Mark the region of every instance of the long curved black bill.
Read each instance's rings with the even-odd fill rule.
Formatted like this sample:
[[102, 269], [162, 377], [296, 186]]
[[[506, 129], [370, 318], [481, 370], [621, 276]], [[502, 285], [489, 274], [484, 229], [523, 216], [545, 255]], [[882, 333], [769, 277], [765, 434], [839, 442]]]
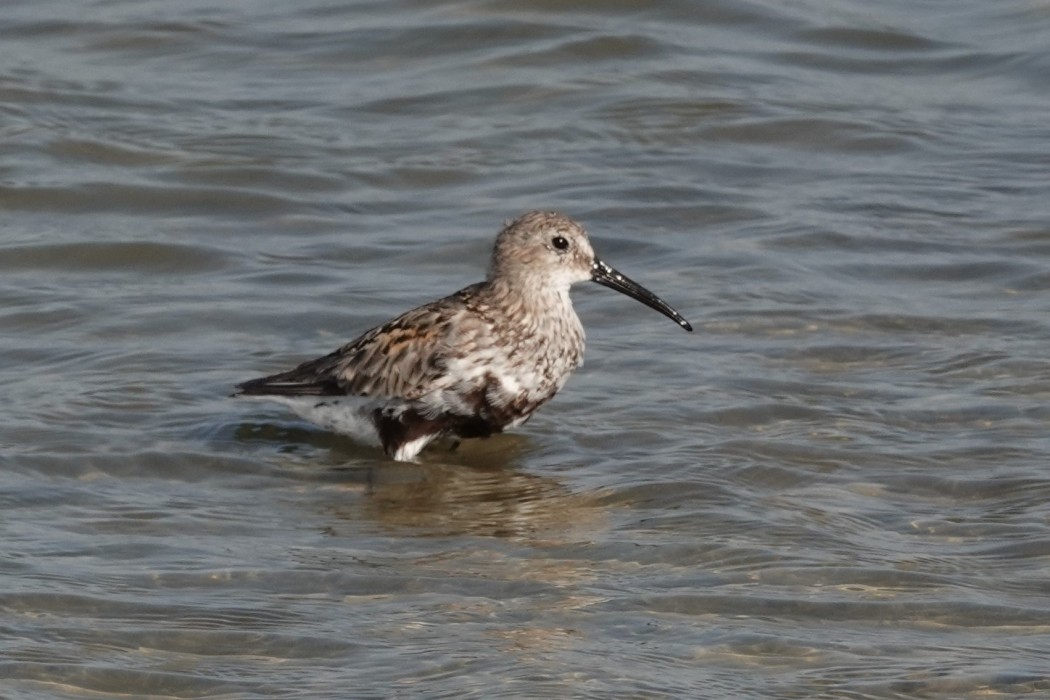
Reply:
[[600, 260], [595, 259], [592, 268], [592, 281], [620, 292], [637, 300], [649, 307], [660, 312], [673, 320], [688, 332], [693, 330], [689, 322], [677, 311], [653, 293]]

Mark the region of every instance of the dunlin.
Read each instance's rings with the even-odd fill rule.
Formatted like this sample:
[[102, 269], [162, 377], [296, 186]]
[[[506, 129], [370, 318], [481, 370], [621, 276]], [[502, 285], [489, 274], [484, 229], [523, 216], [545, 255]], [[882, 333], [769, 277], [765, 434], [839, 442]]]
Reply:
[[394, 460], [411, 461], [430, 441], [443, 436], [466, 438], [485, 437], [522, 424], [560, 390], [574, 369], [582, 364], [585, 334], [568, 294], [573, 283], [590, 280], [623, 293], [668, 316], [688, 332], [693, 328], [679, 313], [654, 294], [596, 257], [584, 228], [566, 216], [552, 212], [531, 212], [506, 225], [496, 239], [486, 279], [454, 294], [415, 309], [369, 331], [335, 351], [287, 371], [239, 384], [237, 395], [281, 402], [309, 421], [382, 447]]

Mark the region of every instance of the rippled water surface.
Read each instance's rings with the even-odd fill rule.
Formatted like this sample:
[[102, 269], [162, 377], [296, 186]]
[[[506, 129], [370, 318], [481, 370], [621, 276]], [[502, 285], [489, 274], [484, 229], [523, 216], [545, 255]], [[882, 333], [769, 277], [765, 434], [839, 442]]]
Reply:
[[[537, 697], [955, 698], [1050, 697], [1050, 5], [1045, 0], [708, 2], [279, 2], [8, 1], [0, 15], [0, 697], [15, 698]], [[587, 364], [524, 429], [404, 465], [266, 406], [228, 399], [232, 384], [320, 354], [402, 311], [479, 279], [500, 222], [531, 208], [558, 208], [586, 223], [602, 256], [676, 305], [697, 329], [691, 336], [643, 306], [591, 284], [573, 293], [589, 335]]]

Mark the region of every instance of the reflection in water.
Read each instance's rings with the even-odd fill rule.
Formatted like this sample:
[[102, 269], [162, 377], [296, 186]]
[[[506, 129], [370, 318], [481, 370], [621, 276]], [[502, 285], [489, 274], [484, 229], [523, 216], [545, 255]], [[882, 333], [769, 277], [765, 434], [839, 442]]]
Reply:
[[537, 540], [562, 541], [581, 528], [592, 528], [602, 523], [602, 507], [594, 495], [574, 494], [557, 478], [519, 471], [514, 464], [529, 442], [525, 436], [501, 436], [493, 440], [466, 443], [455, 452], [434, 452], [421, 464], [387, 463], [371, 469], [368, 497], [361, 502], [360, 509], [336, 508], [340, 517], [361, 517], [400, 531], [413, 530], [418, 534], [441, 535], [469, 534]]
[[[576, 494], [554, 477], [519, 471], [515, 465], [528, 450], [529, 437], [510, 433], [483, 440], [468, 440], [460, 444], [438, 443], [422, 454], [418, 464], [375, 459], [379, 451], [334, 434], [316, 430], [265, 425], [241, 425], [236, 432], [236, 439], [280, 444], [285, 452], [305, 445], [327, 451], [327, 457], [314, 461], [307, 467], [295, 466], [295, 478], [341, 485], [340, 499], [331, 509], [342, 520], [368, 520], [406, 534], [437, 536], [468, 534], [560, 542], [575, 538], [583, 530], [603, 527], [606, 506], [599, 493]], [[362, 499], [346, 499], [345, 489], [361, 490]]]
[[389, 527], [418, 529], [434, 535], [447, 535], [464, 533], [502, 537], [547, 538], [562, 539], [564, 531], [595, 524], [600, 512], [595, 500], [572, 493], [557, 479], [520, 472], [510, 468], [490, 469], [450, 464], [403, 465], [379, 467], [368, 499], [364, 502], [363, 515]]

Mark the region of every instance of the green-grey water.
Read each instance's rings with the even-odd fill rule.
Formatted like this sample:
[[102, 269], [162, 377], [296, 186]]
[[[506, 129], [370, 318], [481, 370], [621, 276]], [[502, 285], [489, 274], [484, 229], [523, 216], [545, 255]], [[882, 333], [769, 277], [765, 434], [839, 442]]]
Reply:
[[[1050, 6], [1045, 2], [666, 2], [227, 2], [15, 0], [0, 8], [0, 637], [0, 698], [526, 698], [980, 698], [1050, 696]], [[234, 384], [324, 353], [400, 312], [480, 279], [501, 221], [533, 208], [558, 208], [587, 225], [600, 255], [677, 306], [697, 329], [690, 335], [643, 306], [594, 285], [573, 292], [588, 335], [587, 363], [523, 429], [404, 465], [272, 408], [228, 399]]]

